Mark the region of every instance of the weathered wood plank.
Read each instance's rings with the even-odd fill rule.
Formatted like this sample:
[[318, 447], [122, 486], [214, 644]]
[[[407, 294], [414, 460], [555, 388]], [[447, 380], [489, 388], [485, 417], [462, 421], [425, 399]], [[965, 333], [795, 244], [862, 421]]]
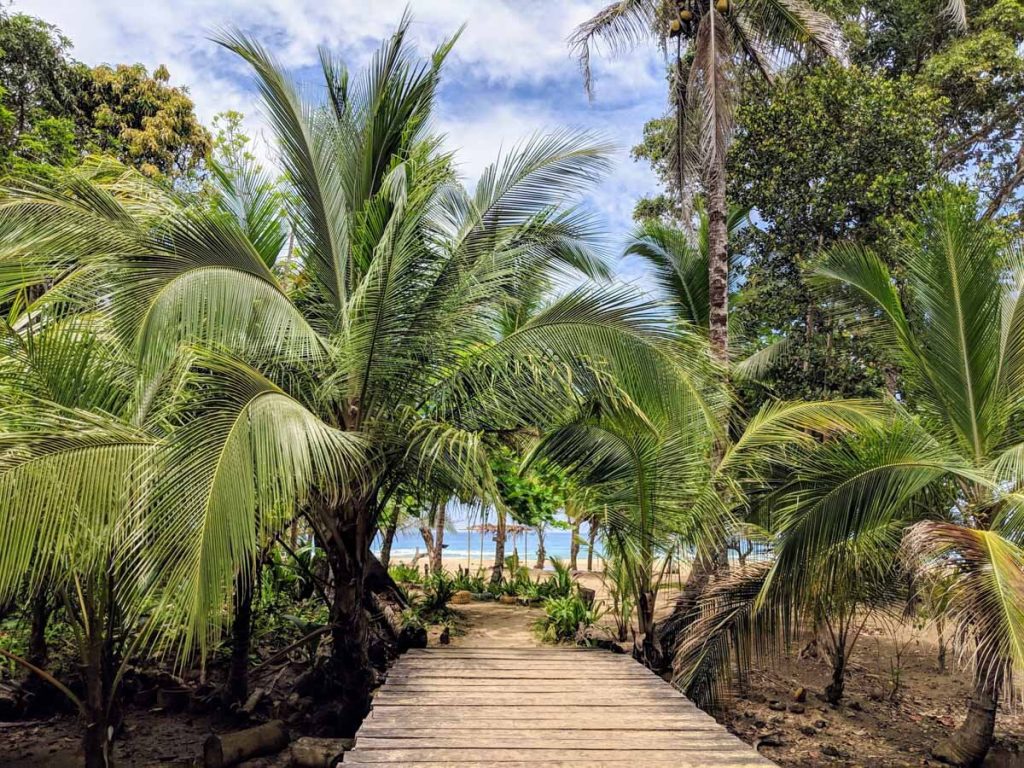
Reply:
[[[590, 718], [603, 717], [614, 718], [628, 716], [630, 708], [599, 706], [577, 702], [571, 705], [526, 705], [512, 704], [468, 705], [464, 703], [449, 705], [435, 704], [438, 708], [446, 706], [451, 713], [446, 717], [452, 721], [457, 721], [508, 716], [514, 711], [517, 718], [541, 720], [563, 714], [568, 717]], [[632, 707], [636, 714], [646, 716], [661, 714], [674, 715], [680, 717], [710, 717], [696, 708], [691, 702], [673, 701], [649, 703]], [[374, 702], [372, 714], [400, 717], [413, 714], [419, 705], [397, 702], [385, 703]], [[430, 716], [445, 718], [445, 713], [438, 711]], [[429, 711], [424, 708], [423, 715]]]
[[[607, 761], [601, 760], [584, 764], [574, 760], [550, 760], [540, 763], [516, 759], [511, 761], [488, 761], [484, 763], [474, 763], [447, 761], [440, 762], [432, 761], [424, 763], [417, 761], [402, 763], [402, 768], [491, 768], [498, 765], [502, 768], [637, 768], [637, 763], [626, 761]], [[643, 768], [769, 768], [774, 764], [757, 758], [744, 758], [726, 760], [720, 763], [695, 762], [677, 759], [652, 761], [643, 764]], [[344, 762], [345, 767], [366, 768], [377, 768], [382, 764], [363, 762], [349, 753]]]
[[748, 749], [713, 751], [698, 747], [691, 750], [653, 750], [647, 749], [605, 750], [548, 748], [523, 750], [507, 749], [434, 749], [428, 750], [406, 749], [364, 750], [358, 747], [346, 756], [345, 762], [380, 763], [407, 765], [411, 761], [460, 764], [465, 763], [500, 764], [512, 760], [518, 761], [527, 760], [534, 764], [571, 759], [576, 766], [589, 766], [598, 761], [619, 762], [640, 766], [656, 761], [673, 762], [676, 766], [749, 765], [765, 766], [764, 762]]
[[[374, 696], [374, 702], [390, 705], [423, 706], [434, 705], [456, 705], [471, 706], [476, 705], [529, 706], [556, 706], [577, 704], [582, 698], [577, 692], [532, 694], [513, 691], [480, 692], [470, 691], [431, 691], [415, 693], [392, 691], [386, 687]], [[613, 690], [593, 690], [585, 696], [588, 706], [621, 708], [658, 703], [671, 704], [684, 698], [680, 693], [666, 687], [665, 691], [631, 689]]]
[[[529, 733], [497, 731], [486, 738], [487, 749], [528, 749], [561, 747], [584, 748], [593, 750], [654, 749], [668, 749], [691, 750], [695, 749], [728, 750], [746, 748], [745, 744], [726, 732], [713, 732], [619, 731], [608, 729], [601, 731], [536, 731]], [[476, 732], [442, 731], [429, 735], [414, 736], [402, 733], [401, 729], [390, 728], [382, 731], [359, 732], [358, 749], [472, 749], [481, 746], [480, 734]]]
[[[527, 679], [520, 678], [499, 680], [477, 679], [424, 678], [410, 678], [388, 679], [387, 691], [415, 692], [430, 691], [495, 692], [536, 693], [586, 693], [593, 692], [597, 681], [581, 679], [551, 679], [547, 678]], [[662, 692], [666, 687], [663, 682], [637, 678], [635, 679], [621, 679], [615, 682], [632, 690]]]
[[461, 730], [511, 730], [524, 731], [569, 730], [586, 731], [599, 730], [647, 730], [696, 731], [709, 730], [720, 732], [725, 729], [710, 717], [700, 718], [677, 712], [666, 715], [650, 713], [632, 715], [616, 710], [604, 715], [597, 713], [582, 720], [578, 717], [551, 715], [541, 718], [522, 717], [518, 711], [509, 711], [505, 713], [493, 713], [489, 716], [467, 718], [443, 723], [439, 726], [437, 716], [429, 711], [420, 716], [411, 711], [403, 710], [403, 714], [372, 714], [364, 723], [364, 728], [374, 728], [403, 729], [411, 733], [422, 730], [435, 731], [439, 728], [457, 727]]

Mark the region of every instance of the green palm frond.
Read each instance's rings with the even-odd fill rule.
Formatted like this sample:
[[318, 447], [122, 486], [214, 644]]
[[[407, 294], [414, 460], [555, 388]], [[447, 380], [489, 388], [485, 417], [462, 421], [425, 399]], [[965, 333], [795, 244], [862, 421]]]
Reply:
[[346, 303], [350, 278], [348, 258], [349, 237], [345, 180], [335, 157], [340, 149], [336, 128], [330, 123], [314, 120], [311, 107], [304, 104], [282, 69], [259, 43], [240, 32], [225, 32], [216, 41], [238, 55], [252, 67], [267, 113], [277, 137], [282, 168], [297, 193], [289, 198], [290, 216], [306, 263], [323, 300], [327, 302], [338, 313]]
[[236, 572], [251, 570], [258, 543], [297, 514], [299, 508], [315, 494], [342, 500], [351, 494], [354, 483], [370, 479], [364, 475], [363, 444], [359, 436], [332, 429], [257, 372], [229, 358], [202, 354], [195, 360], [197, 397], [190, 404], [195, 417], [171, 434], [147, 469], [146, 494], [136, 505], [138, 534], [122, 556], [142, 573], [158, 580], [164, 596], [161, 607], [171, 631], [180, 630], [181, 658], [187, 658], [195, 646], [204, 654], [222, 627], [222, 609], [231, 594]]
[[817, 273], [823, 279], [848, 285], [882, 313], [884, 341], [893, 341], [902, 354], [903, 364], [915, 381], [916, 397], [938, 421], [952, 428], [973, 462], [981, 465], [1002, 438], [1010, 410], [1017, 406], [1018, 394], [1005, 386], [1007, 378], [1013, 380], [1020, 341], [1015, 330], [1002, 331], [1004, 318], [1015, 318], [1012, 300], [1003, 299], [1008, 293], [1019, 292], [1019, 285], [1006, 286], [1003, 279], [1003, 265], [998, 242], [991, 231], [978, 222], [972, 205], [954, 193], [946, 193], [922, 207], [900, 246], [901, 260], [906, 266], [906, 293], [910, 308], [905, 307], [890, 271], [876, 255], [850, 246], [835, 249]]
[[252, 159], [243, 159], [236, 167], [227, 167], [210, 160], [208, 164], [216, 184], [216, 205], [235, 220], [247, 239], [268, 267], [273, 267], [286, 245], [288, 234], [282, 215], [284, 198], [278, 185], [268, 172]]
[[973, 637], [975, 642], [970, 654], [974, 662], [990, 675], [1004, 674], [1008, 664], [1019, 670], [1024, 664], [1024, 550], [993, 531], [973, 529], [951, 523], [923, 521], [908, 530], [905, 547], [924, 572], [950, 567], [957, 574], [949, 591], [949, 614], [962, 630], [962, 636]]

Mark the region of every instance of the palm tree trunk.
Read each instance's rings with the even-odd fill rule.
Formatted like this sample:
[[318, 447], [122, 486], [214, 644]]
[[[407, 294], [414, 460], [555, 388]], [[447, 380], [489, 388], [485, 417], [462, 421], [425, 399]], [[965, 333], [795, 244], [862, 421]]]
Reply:
[[1003, 676], [1001, 672], [990, 674], [980, 663], [975, 672], [974, 690], [968, 702], [968, 710], [964, 723], [946, 739], [932, 749], [932, 755], [939, 760], [952, 765], [966, 767], [981, 765], [992, 745], [997, 707], [1002, 688]]
[[593, 559], [596, 535], [597, 533], [597, 523], [591, 519], [589, 526], [588, 539], [587, 572], [593, 572]]
[[108, 675], [105, 669], [102, 632], [97, 628], [95, 632], [90, 633], [86, 639], [84, 665], [86, 696], [84, 701], [86, 725], [82, 742], [86, 768], [110, 768], [113, 764], [111, 729], [108, 720], [107, 700], [109, 693], [107, 682]]
[[538, 526], [536, 530], [538, 540], [536, 558], [535, 568], [539, 570], [543, 569], [546, 559], [546, 553], [544, 539], [544, 533], [543, 526]]
[[369, 558], [371, 514], [366, 502], [350, 504], [341, 509], [320, 510], [321, 525], [325, 538], [323, 543], [333, 578], [333, 596], [328, 610], [331, 623], [332, 651], [328, 666], [328, 680], [341, 709], [337, 723], [339, 736], [353, 736], [369, 709], [369, 695], [371, 684], [368, 641], [368, 624], [364, 604], [364, 585], [365, 567]]
[[716, 161], [716, 167], [711, 168], [708, 178], [709, 260], [709, 335], [712, 354], [716, 360], [724, 364], [728, 362], [728, 288], [729, 280], [726, 187], [724, 160], [724, 155]]
[[501, 583], [503, 576], [503, 569], [505, 554], [506, 532], [506, 513], [502, 510], [498, 510], [495, 540], [495, 554], [490, 583], [496, 585]]
[[48, 649], [45, 635], [49, 617], [48, 595], [46, 589], [41, 589], [32, 597], [30, 608], [31, 616], [27, 660], [33, 665], [42, 669], [46, 667], [48, 659]]
[[381, 550], [380, 561], [386, 570], [389, 566], [390, 558], [394, 539], [397, 531], [398, 522], [397, 513], [392, 520], [387, 525], [384, 532]]
[[431, 558], [431, 567], [432, 573], [440, 573], [443, 568], [443, 557], [444, 535], [446, 520], [446, 504], [442, 502], [436, 507], [435, 514], [434, 549]]
[[[85, 725], [82, 740], [85, 768], [110, 768], [114, 765], [113, 747], [116, 719], [114, 713], [113, 688], [116, 659], [113, 640], [116, 630], [116, 608], [114, 602], [114, 577], [112, 572], [96, 586], [98, 591], [84, 590], [83, 613], [79, 618], [82, 669], [85, 686], [85, 696], [82, 702]], [[105, 591], [106, 617], [96, 604], [96, 593]]]
[[253, 588], [254, 574], [250, 571], [246, 573], [241, 572], [236, 576], [235, 597], [235, 615], [232, 627], [232, 650], [228, 680], [228, 692], [232, 701], [244, 702], [248, 695], [248, 671], [251, 642]]
[[570, 549], [570, 569], [574, 571], [578, 570], [578, 558], [580, 547], [580, 522], [578, 517], [574, 517], [572, 523]]
[[834, 706], [840, 702], [844, 694], [845, 683], [846, 659], [845, 648], [841, 645], [836, 648], [832, 654], [832, 678], [830, 684], [826, 687], [824, 692], [826, 701]]

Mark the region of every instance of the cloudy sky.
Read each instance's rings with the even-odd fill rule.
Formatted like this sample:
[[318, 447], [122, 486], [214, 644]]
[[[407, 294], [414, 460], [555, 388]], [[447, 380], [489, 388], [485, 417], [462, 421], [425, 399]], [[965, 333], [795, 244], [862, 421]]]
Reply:
[[[630, 227], [630, 214], [636, 197], [655, 190], [655, 182], [648, 168], [629, 159], [629, 150], [640, 138], [644, 121], [665, 111], [664, 64], [657, 51], [647, 50], [613, 60], [603, 56], [596, 63], [596, 98], [588, 103], [575, 62], [570, 58], [565, 41], [574, 26], [601, 6], [601, 0], [408, 0], [414, 20], [411, 35], [424, 53], [466, 22], [466, 28], [446, 68], [437, 121], [451, 148], [458, 150], [461, 171], [471, 181], [501, 150], [535, 131], [566, 126], [596, 130], [618, 146], [614, 171], [586, 200], [603, 218], [611, 247], [617, 250]], [[165, 63], [175, 84], [188, 86], [202, 120], [208, 123], [216, 113], [233, 108], [245, 114], [250, 132], [263, 136], [259, 105], [245, 67], [207, 39], [218, 30], [231, 25], [259, 38], [301, 82], [314, 83], [318, 74], [316, 46], [328, 45], [354, 67], [362, 64], [393, 29], [407, 4], [403, 0], [14, 0], [13, 10], [33, 14], [59, 26], [74, 44], [73, 56], [89, 64], [141, 62], [151, 69]], [[620, 274], [627, 279], [638, 275], [634, 264], [621, 264]]]

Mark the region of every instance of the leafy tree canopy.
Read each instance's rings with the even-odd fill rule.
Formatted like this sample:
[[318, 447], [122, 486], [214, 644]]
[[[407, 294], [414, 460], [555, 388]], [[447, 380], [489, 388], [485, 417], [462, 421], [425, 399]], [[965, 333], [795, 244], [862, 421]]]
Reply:
[[108, 154], [150, 176], [179, 179], [196, 174], [210, 150], [211, 138], [196, 116], [193, 104], [185, 88], [170, 86], [168, 69], [160, 65], [151, 75], [142, 64], [90, 67], [70, 57], [71, 41], [54, 26], [29, 15], [0, 13], [0, 170], [17, 175], [52, 175], [54, 168], [72, 166], [89, 154]]

